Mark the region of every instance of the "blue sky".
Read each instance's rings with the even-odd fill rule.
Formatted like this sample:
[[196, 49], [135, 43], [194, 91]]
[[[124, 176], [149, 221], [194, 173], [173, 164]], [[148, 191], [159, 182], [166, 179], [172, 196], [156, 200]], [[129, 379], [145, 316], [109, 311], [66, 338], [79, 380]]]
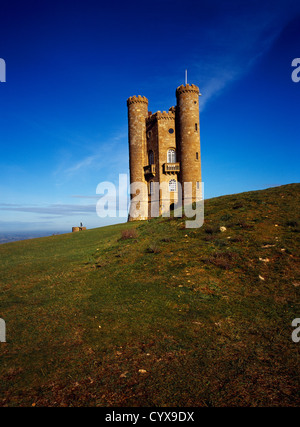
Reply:
[[198, 85], [202, 94], [200, 120], [202, 171], [206, 198], [275, 186], [299, 181], [299, 136], [300, 84], [291, 80], [291, 61], [300, 56], [300, 1], [216, 1], [164, 0], [147, 2], [121, 1], [100, 2], [91, 0], [69, 1], [5, 1], [1, 0], [0, 55], [6, 62], [7, 82], [0, 84], [0, 232], [35, 230], [70, 231], [71, 227], [82, 222], [89, 228], [125, 221], [125, 218], [98, 218], [96, 212], [96, 186], [103, 181], [118, 183], [119, 174], [129, 174], [126, 98], [139, 94], [148, 97], [150, 111], [166, 110], [175, 103], [175, 90], [184, 80], [184, 70], [188, 68], [188, 82]]

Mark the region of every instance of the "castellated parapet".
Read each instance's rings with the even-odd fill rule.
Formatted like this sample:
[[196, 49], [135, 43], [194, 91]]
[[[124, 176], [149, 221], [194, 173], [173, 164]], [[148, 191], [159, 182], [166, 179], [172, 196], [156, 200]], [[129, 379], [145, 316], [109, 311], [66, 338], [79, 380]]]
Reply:
[[[200, 187], [201, 175], [199, 108], [199, 89], [195, 84], [180, 85], [176, 91], [177, 105], [172, 107], [167, 111], [148, 112], [148, 99], [143, 96], [133, 96], [127, 99], [128, 113], [130, 180], [131, 184], [136, 183], [143, 183], [142, 189], [133, 193], [132, 198], [138, 193], [140, 201], [138, 207], [140, 212], [138, 217], [134, 217], [130, 209], [129, 220], [143, 220], [151, 217], [151, 201], [157, 202], [160, 214], [169, 209], [170, 205], [176, 204], [179, 197], [184, 197], [192, 203], [197, 199], [197, 191]], [[153, 191], [156, 182], [167, 189], [168, 193]], [[192, 191], [185, 194], [183, 183], [191, 182]], [[182, 185], [183, 190], [181, 195], [178, 183]]]
[[127, 102], [127, 106], [128, 106], [135, 103], [144, 103], [148, 105], [148, 99], [146, 97], [138, 95], [139, 96], [133, 96], [128, 98]]
[[177, 88], [176, 91], [176, 96], [177, 94], [186, 93], [195, 93], [199, 95], [200, 95], [199, 89], [196, 85], [192, 84], [191, 85], [187, 84], [186, 85], [182, 85]]
[[169, 111], [170, 112], [162, 111], [164, 112], [158, 111], [157, 112], [148, 116], [146, 120], [147, 124], [151, 122], [151, 121], [160, 120], [173, 120], [175, 119], [175, 115], [173, 112]]

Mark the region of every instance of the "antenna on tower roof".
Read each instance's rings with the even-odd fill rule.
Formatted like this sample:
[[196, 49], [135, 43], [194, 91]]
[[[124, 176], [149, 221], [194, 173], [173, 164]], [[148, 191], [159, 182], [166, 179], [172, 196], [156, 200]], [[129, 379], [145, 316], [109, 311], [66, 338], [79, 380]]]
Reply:
[[185, 71], [185, 85], [187, 85], [187, 68]]

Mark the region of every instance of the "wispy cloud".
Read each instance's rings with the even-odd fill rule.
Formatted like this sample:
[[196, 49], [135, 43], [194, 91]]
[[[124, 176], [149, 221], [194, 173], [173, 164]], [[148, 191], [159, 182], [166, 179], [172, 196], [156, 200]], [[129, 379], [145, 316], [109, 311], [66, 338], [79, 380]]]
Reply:
[[126, 128], [107, 138], [97, 138], [94, 142], [89, 141], [89, 146], [82, 141], [82, 147], [85, 147], [80, 151], [76, 151], [75, 156], [80, 158], [81, 152], [84, 156], [78, 160], [69, 149], [68, 153], [63, 153], [59, 166], [57, 166], [53, 174], [58, 184], [60, 184], [75, 178], [77, 175], [81, 178], [87, 174], [100, 171], [105, 171], [105, 176], [108, 177], [109, 175], [107, 171], [114, 172], [116, 170], [124, 170], [124, 164], [128, 169], [127, 152], [127, 138], [128, 132]]
[[259, 59], [268, 52], [286, 25], [295, 15], [300, 13], [300, 4], [292, 0], [274, 2], [268, 2], [252, 1], [246, 9], [242, 3], [232, 0], [224, 3], [219, 15], [214, 17], [214, 22], [210, 22], [200, 30], [199, 47], [205, 43], [207, 49], [194, 54], [193, 65], [197, 70], [198, 78], [202, 95], [200, 99], [200, 110], [202, 111], [210, 100], [219, 94], [231, 83], [244, 76]]
[[53, 216], [69, 216], [81, 214], [90, 214], [96, 212], [96, 204], [83, 205], [65, 204], [53, 204], [45, 206], [30, 205], [26, 206], [27, 205], [5, 204], [0, 204], [0, 211], [7, 211], [16, 212], [31, 213], [47, 215]]
[[65, 173], [68, 175], [72, 175], [77, 172], [81, 171], [81, 170], [86, 168], [92, 165], [95, 160], [97, 160], [99, 156], [95, 155], [91, 156], [89, 156], [82, 160], [76, 163], [70, 167], [65, 170]]
[[74, 198], [87, 199], [99, 199], [99, 195], [94, 196], [90, 195], [73, 195], [70, 197]]

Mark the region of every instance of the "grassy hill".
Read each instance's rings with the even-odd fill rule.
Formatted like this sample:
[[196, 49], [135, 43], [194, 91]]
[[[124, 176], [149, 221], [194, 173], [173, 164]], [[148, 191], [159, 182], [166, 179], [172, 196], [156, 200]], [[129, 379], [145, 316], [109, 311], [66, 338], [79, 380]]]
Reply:
[[[300, 317], [299, 232], [300, 183], [211, 199], [205, 202], [205, 224], [199, 229], [185, 229], [183, 219], [158, 218], [150, 221], [118, 225], [76, 233], [5, 244], [0, 246], [0, 315], [7, 323], [7, 343], [0, 343], [0, 406], [95, 406], [150, 406], [154, 405], [205, 406], [243, 405], [252, 406], [300, 405], [300, 345], [291, 341], [292, 319]], [[220, 232], [220, 226], [226, 227], [226, 231]]]

